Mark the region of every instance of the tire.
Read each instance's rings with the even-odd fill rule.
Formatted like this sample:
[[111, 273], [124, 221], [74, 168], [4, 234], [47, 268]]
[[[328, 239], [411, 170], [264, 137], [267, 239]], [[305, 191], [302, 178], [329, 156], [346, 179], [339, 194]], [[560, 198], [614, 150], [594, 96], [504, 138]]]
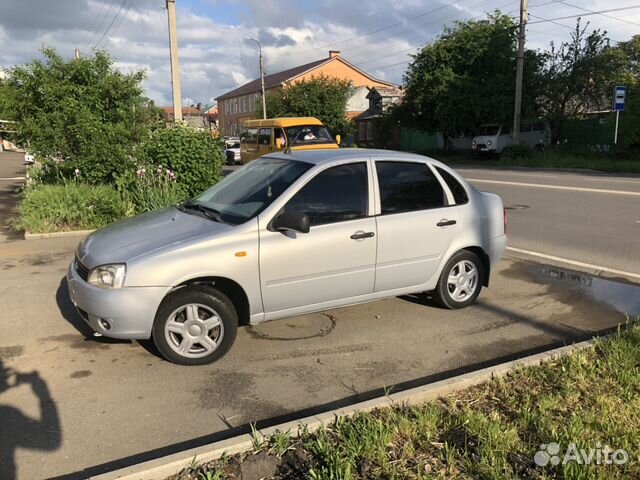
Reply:
[[171, 362], [182, 365], [202, 365], [211, 363], [223, 357], [234, 343], [238, 326], [238, 317], [235, 307], [226, 295], [212, 287], [201, 285], [194, 285], [176, 290], [165, 298], [157, 311], [152, 331], [153, 342], [163, 357]]
[[[435, 298], [439, 304], [448, 309], [458, 309], [463, 308], [475, 302], [482, 288], [485, 273], [483, 265], [479, 257], [472, 252], [465, 250], [461, 250], [452, 256], [446, 264], [441, 274], [436, 288], [433, 293]], [[464, 269], [466, 277], [460, 277], [461, 269]], [[453, 283], [455, 277], [463, 279], [458, 280], [459, 284]]]

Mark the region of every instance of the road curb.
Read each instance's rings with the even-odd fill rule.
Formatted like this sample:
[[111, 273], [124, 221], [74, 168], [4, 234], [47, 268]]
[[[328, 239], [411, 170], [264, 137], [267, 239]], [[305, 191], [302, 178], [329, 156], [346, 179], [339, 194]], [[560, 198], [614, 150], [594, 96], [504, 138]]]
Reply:
[[95, 231], [96, 230], [78, 230], [76, 231], [55, 232], [47, 233], [38, 233], [24, 232], [24, 240], [36, 240], [53, 238], [57, 238], [86, 236]]
[[[348, 417], [358, 413], [400, 405], [413, 405], [427, 402], [507, 374], [518, 367], [533, 366], [590, 347], [596, 340], [592, 339], [520, 359], [500, 364], [400, 392], [358, 403], [345, 407], [259, 430], [266, 438], [277, 431], [284, 432], [289, 431], [292, 436], [297, 436], [305, 429], [310, 432], [330, 424], [338, 417]], [[249, 434], [243, 434], [229, 439], [194, 448], [89, 478], [89, 480], [162, 480], [189, 466], [195, 458], [198, 463], [204, 463], [218, 459], [224, 454], [231, 455], [248, 451], [253, 448], [252, 439]]]

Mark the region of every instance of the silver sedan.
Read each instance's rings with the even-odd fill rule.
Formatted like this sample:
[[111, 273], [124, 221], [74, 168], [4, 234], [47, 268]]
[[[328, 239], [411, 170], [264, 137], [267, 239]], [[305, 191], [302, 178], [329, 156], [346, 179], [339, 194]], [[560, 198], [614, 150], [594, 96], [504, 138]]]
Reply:
[[256, 323], [394, 296], [427, 291], [446, 308], [462, 308], [474, 302], [483, 286], [488, 286], [491, 269], [504, 253], [506, 243], [504, 207], [498, 195], [477, 191], [452, 169], [430, 158], [401, 152], [357, 149], [273, 153], [243, 167], [197, 197], [176, 206], [115, 223], [90, 235], [79, 246], [67, 276], [71, 299], [86, 322], [99, 334], [116, 338], [153, 340], [164, 357], [173, 362], [188, 365], [206, 364], [222, 357], [234, 342], [238, 325]]

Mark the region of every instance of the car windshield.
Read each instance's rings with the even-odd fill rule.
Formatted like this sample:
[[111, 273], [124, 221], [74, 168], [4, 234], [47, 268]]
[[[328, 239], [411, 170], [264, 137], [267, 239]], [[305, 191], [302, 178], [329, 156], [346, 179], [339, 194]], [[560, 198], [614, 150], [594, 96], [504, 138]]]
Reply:
[[334, 139], [330, 135], [326, 127], [319, 125], [309, 125], [305, 126], [298, 126], [286, 128], [286, 134], [292, 146], [310, 144], [320, 144], [335, 143]]
[[223, 222], [234, 224], [241, 224], [254, 217], [264, 210], [303, 174], [313, 166], [309, 163], [285, 159], [263, 158], [253, 162], [229, 175], [217, 184], [189, 202], [192, 205], [200, 205], [219, 214]]
[[235, 149], [240, 148], [240, 141], [235, 141], [237, 142], [227, 142], [226, 147], [228, 149]]
[[498, 134], [500, 127], [499, 125], [484, 125], [480, 127], [479, 135], [493, 136]]

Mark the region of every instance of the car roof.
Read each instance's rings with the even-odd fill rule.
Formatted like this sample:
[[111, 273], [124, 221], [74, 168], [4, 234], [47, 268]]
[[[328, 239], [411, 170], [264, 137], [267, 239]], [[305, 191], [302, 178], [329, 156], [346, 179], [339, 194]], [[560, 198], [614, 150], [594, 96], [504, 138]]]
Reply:
[[322, 122], [314, 117], [277, 117], [279, 118], [263, 119], [259, 119], [247, 120], [243, 122], [243, 127], [284, 127], [314, 125], [321, 126]]
[[265, 155], [265, 158], [276, 158], [296, 160], [314, 164], [320, 164], [334, 161], [360, 158], [364, 158], [372, 156], [379, 157], [388, 157], [384, 160], [395, 161], [434, 161], [429, 157], [412, 153], [389, 150], [377, 149], [349, 148], [341, 148], [339, 149], [297, 150], [292, 150], [288, 152], [279, 152]]

